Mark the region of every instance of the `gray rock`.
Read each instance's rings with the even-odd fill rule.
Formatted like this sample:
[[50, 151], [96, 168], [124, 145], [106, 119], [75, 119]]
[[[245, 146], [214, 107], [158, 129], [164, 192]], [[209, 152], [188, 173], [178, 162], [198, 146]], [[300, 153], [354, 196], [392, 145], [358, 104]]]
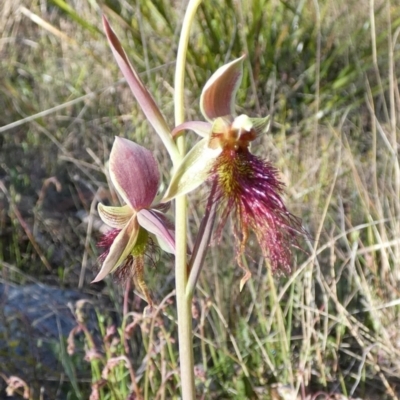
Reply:
[[88, 297], [77, 291], [62, 289], [41, 284], [35, 284], [23, 286], [17, 286], [10, 284], [0, 284], [0, 370], [5, 376], [16, 375], [24, 379], [29, 383], [41, 381], [40, 386], [47, 379], [56, 379], [64, 369], [59, 360], [60, 356], [56, 353], [55, 349], [60, 349], [60, 344], [77, 324], [73, 312], [76, 302]]

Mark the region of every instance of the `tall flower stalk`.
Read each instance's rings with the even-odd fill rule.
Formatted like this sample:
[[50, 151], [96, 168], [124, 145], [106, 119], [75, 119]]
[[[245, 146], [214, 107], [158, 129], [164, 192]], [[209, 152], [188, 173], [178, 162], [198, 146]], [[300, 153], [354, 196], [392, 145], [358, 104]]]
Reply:
[[[98, 210], [103, 221], [112, 228], [99, 244], [106, 250], [100, 258], [102, 266], [94, 282], [101, 280], [111, 273], [134, 279], [151, 306], [151, 299], [144, 280], [145, 254], [148, 250], [151, 236], [157, 239], [161, 248], [175, 255], [175, 274], [179, 345], [181, 391], [183, 400], [195, 400], [195, 393], [192, 324], [192, 298], [209, 245], [215, 223], [217, 237], [221, 235], [228, 217], [233, 216], [233, 234], [235, 241], [237, 263], [245, 272], [240, 284], [241, 290], [251, 275], [243, 261], [249, 237], [254, 234], [273, 272], [279, 268], [286, 272], [291, 271], [291, 249], [296, 243], [297, 234], [302, 233], [301, 222], [286, 209], [282, 197], [284, 185], [280, 180], [278, 172], [269, 162], [251, 153], [250, 144], [269, 129], [269, 118], [251, 118], [245, 115], [235, 116], [235, 98], [242, 78], [245, 55], [221, 67], [213, 74], [204, 87], [200, 99], [200, 108], [206, 121], [185, 121], [184, 104], [184, 85], [186, 58], [191, 28], [200, 0], [190, 0], [184, 18], [179, 42], [176, 67], [174, 100], [175, 110], [175, 128], [171, 130], [167, 122], [135, 70], [107, 20], [103, 19], [105, 31], [115, 59], [145, 115], [163, 142], [170, 156], [174, 170], [168, 189], [159, 203], [155, 202], [159, 181], [159, 174], [155, 160], [149, 151], [126, 139], [116, 137], [110, 157], [110, 177], [123, 203], [122, 207], [111, 207], [100, 204]], [[187, 239], [187, 203], [186, 194], [205, 182], [209, 184], [210, 191], [203, 219], [189, 258]], [[202, 139], [187, 152], [184, 133], [188, 129], [200, 135]], [[175, 200], [175, 224], [173, 227], [165, 213], [170, 200]]]
[[[180, 368], [182, 392], [182, 398], [185, 400], [195, 400], [194, 364], [192, 330], [192, 309], [191, 307], [193, 292], [188, 293], [186, 292], [189, 275], [187, 256], [187, 200], [185, 194], [176, 198], [176, 217], [175, 221], [177, 242], [175, 266], [175, 273], [176, 293], [178, 320], [179, 350]], [[179, 42], [175, 76], [174, 107], [175, 105], [175, 125], [177, 126], [183, 123], [185, 118], [184, 107], [184, 82], [187, 50], [190, 36], [190, 31], [196, 11], [202, 0], [190, 0], [184, 18]], [[177, 146], [182, 160], [185, 156], [186, 148], [185, 138], [182, 134], [177, 140]]]

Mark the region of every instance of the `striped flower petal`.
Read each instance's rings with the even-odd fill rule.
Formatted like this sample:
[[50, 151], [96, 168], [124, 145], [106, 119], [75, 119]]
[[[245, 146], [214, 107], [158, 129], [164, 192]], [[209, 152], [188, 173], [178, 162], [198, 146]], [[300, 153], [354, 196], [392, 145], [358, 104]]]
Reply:
[[243, 73], [243, 62], [246, 56], [244, 54], [243, 56], [219, 68], [211, 77], [207, 82], [203, 89], [200, 100], [200, 106], [203, 116], [210, 122], [216, 118], [235, 114], [235, 108], [234, 110], [236, 94], [241, 82]]
[[147, 118], [164, 142], [167, 148], [172, 148], [175, 152], [176, 150], [170, 135], [170, 130], [162, 114], [151, 95], [141, 80], [138, 74], [129, 61], [127, 56], [117, 36], [110, 26], [106, 18], [103, 15], [103, 24], [106, 35], [116, 61], [127, 82], [135, 97]]
[[124, 228], [122, 229], [114, 240], [98, 274], [92, 282], [92, 283], [97, 282], [105, 278], [108, 274], [112, 272], [120, 266], [132, 252], [137, 240], [138, 235], [139, 231], [139, 225], [136, 216], [133, 216]]
[[120, 137], [116, 137], [111, 151], [109, 165], [111, 180], [122, 199], [135, 210], [139, 210], [143, 208], [148, 208], [152, 203], [157, 193], [159, 181], [159, 173], [157, 164], [151, 152], [143, 147], [129, 140]]
[[112, 228], [121, 229], [126, 225], [134, 213], [134, 212], [130, 206], [126, 205], [122, 207], [118, 207], [106, 206], [99, 202], [98, 207], [98, 212], [100, 217], [104, 223]]
[[269, 115], [264, 118], [250, 118], [250, 120], [252, 124], [252, 129], [256, 134], [257, 137], [264, 133], [269, 132], [268, 131], [270, 127], [270, 117]]
[[175, 240], [173, 228], [173, 224], [171, 224], [165, 215], [157, 211], [144, 209], [139, 211], [137, 216], [139, 224], [147, 231], [157, 236], [157, 238], [163, 250], [173, 254], [175, 254]]
[[174, 128], [172, 132], [171, 133], [174, 138], [178, 137], [179, 136], [186, 130], [191, 130], [198, 134], [198, 135], [203, 137], [207, 137], [210, 135], [211, 131], [212, 124], [208, 122], [200, 121], [189, 121], [181, 124]]

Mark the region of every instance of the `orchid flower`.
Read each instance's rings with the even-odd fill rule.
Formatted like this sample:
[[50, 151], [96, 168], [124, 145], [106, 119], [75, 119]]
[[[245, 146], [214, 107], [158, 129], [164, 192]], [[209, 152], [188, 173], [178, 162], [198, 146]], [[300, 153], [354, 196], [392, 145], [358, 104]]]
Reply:
[[154, 234], [159, 241], [161, 247], [166, 251], [173, 253], [175, 248], [174, 235], [171, 224], [165, 214], [161, 211], [163, 207], [151, 206], [156, 196], [159, 184], [159, 173], [157, 164], [151, 152], [131, 141], [116, 136], [110, 156], [109, 165], [110, 178], [117, 192], [126, 205], [120, 207], [108, 206], [99, 203], [98, 211], [103, 222], [112, 228], [103, 238], [99, 245], [106, 248], [105, 252], [100, 258], [103, 266], [93, 282], [97, 282], [105, 278], [109, 273], [118, 271], [118, 275], [136, 274], [141, 289], [147, 294], [143, 280], [143, 260], [149, 241], [149, 233]]
[[251, 275], [241, 260], [250, 232], [254, 232], [265, 257], [269, 259], [273, 271], [280, 269], [289, 273], [291, 264], [291, 245], [296, 243], [296, 234], [303, 231], [299, 220], [287, 211], [282, 199], [283, 185], [278, 176], [278, 171], [268, 162], [250, 153], [250, 143], [269, 129], [269, 118], [251, 118], [245, 115], [235, 116], [235, 97], [242, 78], [244, 55], [218, 69], [207, 82], [201, 94], [200, 107], [203, 115], [207, 122], [197, 121], [186, 122], [176, 127], [172, 133], [175, 137], [185, 130], [192, 130], [203, 137], [190, 151], [176, 170], [163, 200], [168, 201], [193, 190], [206, 181], [210, 182], [212, 187], [209, 202], [217, 204], [221, 216], [216, 234], [220, 233], [229, 215], [233, 214], [235, 222], [233, 232], [236, 242], [238, 264], [247, 271], [241, 282], [241, 288]]

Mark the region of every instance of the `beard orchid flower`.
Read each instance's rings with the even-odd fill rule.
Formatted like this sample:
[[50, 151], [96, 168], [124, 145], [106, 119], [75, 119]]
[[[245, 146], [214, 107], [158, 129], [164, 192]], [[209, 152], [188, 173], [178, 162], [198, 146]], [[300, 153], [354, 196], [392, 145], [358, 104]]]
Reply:
[[157, 164], [151, 152], [131, 141], [120, 137], [116, 137], [110, 154], [109, 167], [110, 178], [117, 192], [126, 205], [120, 207], [108, 206], [99, 203], [98, 208], [99, 215], [104, 223], [112, 228], [109, 232], [105, 234], [98, 246], [105, 248], [105, 252], [100, 256], [102, 267], [93, 282], [97, 282], [103, 279], [109, 274], [115, 272], [119, 277], [133, 276], [149, 301], [147, 290], [143, 278], [144, 259], [147, 249], [151, 242], [148, 233], [154, 234], [163, 250], [174, 253], [175, 249], [174, 232], [168, 219], [162, 211], [165, 207], [151, 206], [157, 194], [159, 183], [159, 173]]
[[234, 104], [237, 91], [242, 78], [244, 55], [218, 69], [207, 82], [202, 92], [200, 103], [201, 111], [207, 122], [195, 121], [186, 122], [176, 127], [172, 133], [175, 137], [186, 130], [192, 130], [203, 137], [188, 153], [173, 175], [170, 185], [164, 197], [164, 202], [193, 190], [206, 181], [211, 183], [209, 203], [216, 205], [220, 216], [216, 234], [220, 234], [228, 216], [233, 215], [233, 234], [235, 238], [237, 263], [246, 271], [241, 281], [241, 289], [251, 275], [242, 262], [242, 258], [250, 233], [254, 232], [263, 254], [269, 261], [273, 271], [280, 269], [288, 273], [291, 269], [291, 247], [296, 244], [296, 235], [303, 232], [301, 221], [290, 213], [285, 206], [282, 197], [284, 185], [279, 178], [277, 169], [268, 162], [250, 152], [250, 144], [269, 128], [269, 118], [251, 118], [245, 115], [235, 116]]

